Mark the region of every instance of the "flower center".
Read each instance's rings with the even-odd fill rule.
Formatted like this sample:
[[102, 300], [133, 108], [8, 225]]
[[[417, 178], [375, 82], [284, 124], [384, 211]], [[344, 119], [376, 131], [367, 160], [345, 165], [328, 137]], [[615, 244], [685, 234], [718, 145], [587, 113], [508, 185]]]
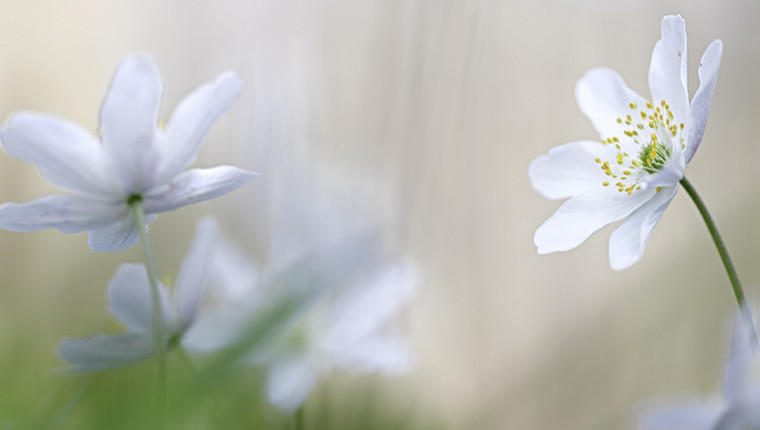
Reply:
[[142, 195], [136, 193], [129, 196], [128, 196], [126, 200], [127, 206], [131, 207], [137, 204], [142, 202]]
[[[623, 118], [617, 118], [617, 122], [623, 126], [623, 137], [614, 136], [601, 141], [607, 145], [614, 145], [617, 151], [616, 158], [612, 162], [598, 158], [595, 160], [609, 179], [601, 184], [606, 187], [611, 185], [613, 179], [618, 181], [614, 184], [619, 192], [624, 192], [630, 195], [635, 191], [641, 189], [648, 176], [656, 174], [664, 169], [668, 164], [675, 149], [674, 144], [680, 144], [684, 149], [684, 139], [680, 136], [684, 127], [684, 123], [677, 123], [668, 103], [663, 99], [658, 106], [648, 101], [644, 109], [640, 109], [635, 101], [628, 104], [632, 112]], [[658, 193], [663, 187], [657, 187]]]

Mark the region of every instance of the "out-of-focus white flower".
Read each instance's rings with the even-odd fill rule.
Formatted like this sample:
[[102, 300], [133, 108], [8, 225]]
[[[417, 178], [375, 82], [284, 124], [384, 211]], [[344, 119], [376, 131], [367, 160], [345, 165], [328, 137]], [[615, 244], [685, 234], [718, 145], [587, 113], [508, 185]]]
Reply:
[[64, 233], [89, 232], [88, 244], [95, 251], [115, 251], [131, 246], [139, 240], [138, 228], [129, 208], [130, 202], [141, 201], [148, 222], [155, 218], [155, 214], [223, 195], [249, 182], [257, 174], [230, 166], [185, 170], [195, 161], [207, 130], [237, 100], [243, 84], [233, 72], [224, 72], [213, 82], [204, 84], [179, 103], [165, 127], [158, 127], [158, 114], [163, 90], [160, 75], [152, 61], [141, 55], [133, 55], [124, 60], [116, 72], [100, 111], [100, 142], [87, 131], [76, 124], [53, 116], [24, 112], [13, 115], [1, 131], [4, 149], [12, 156], [35, 164], [43, 177], [58, 186], [74, 193], [49, 195], [23, 204], [8, 203], [0, 206], [0, 228], [16, 231], [31, 231], [53, 227]]
[[558, 146], [545, 155], [534, 159], [529, 168], [529, 176], [534, 188], [549, 199], [569, 199], [536, 231], [534, 240], [540, 254], [573, 249], [602, 227], [626, 217], [610, 238], [609, 256], [611, 268], [621, 271], [641, 259], [650, 234], [674, 196], [687, 164], [693, 157], [701, 141], [714, 92], [722, 51], [722, 43], [718, 40], [713, 41], [702, 56], [699, 70], [700, 86], [690, 104], [688, 96], [685, 22], [680, 16], [666, 16], [662, 22], [662, 37], [655, 46], [649, 68], [650, 101], [628, 88], [618, 73], [606, 68], [591, 69], [577, 83], [575, 93], [579, 108], [590, 120], [601, 136], [601, 141], [577, 141]]
[[749, 430], [760, 429], [760, 355], [755, 344], [751, 340], [756, 334], [741, 317], [737, 317], [734, 326], [731, 348], [726, 366], [723, 388], [723, 397], [710, 400], [695, 400], [665, 405], [650, 405], [639, 418], [638, 430]]
[[408, 263], [396, 263], [377, 269], [360, 277], [355, 283], [336, 290], [329, 289], [322, 295], [314, 298], [302, 312], [295, 315], [269, 348], [253, 356], [253, 362], [267, 365], [266, 393], [269, 399], [276, 407], [286, 411], [293, 411], [304, 403], [319, 378], [334, 369], [343, 369], [370, 372], [392, 372], [406, 370], [411, 364], [409, 348], [403, 338], [393, 332], [390, 326], [391, 319], [407, 304], [416, 290], [418, 280], [416, 270]]
[[273, 265], [271, 269], [260, 274], [237, 246], [220, 238], [216, 253], [224, 258], [215, 259], [217, 266], [213, 271], [226, 279], [214, 284], [217, 288], [212, 301], [217, 305], [215, 309], [205, 309], [183, 338], [183, 346], [196, 351], [213, 351], [233, 346], [242, 341], [253, 325], [261, 323], [259, 317], [280, 308], [283, 303], [291, 301], [298, 303], [272, 330], [266, 341], [245, 352], [243, 361], [267, 370], [266, 394], [271, 403], [281, 410], [292, 411], [304, 403], [318, 379], [334, 369], [343, 369], [370, 372], [389, 372], [405, 370], [411, 364], [409, 348], [403, 338], [391, 328], [391, 320], [409, 301], [417, 289], [418, 273], [411, 263], [385, 259], [375, 246], [377, 242], [367, 237], [349, 235], [329, 243], [323, 243], [321, 250], [311, 249], [288, 261], [287, 265]]
[[[117, 271], [108, 288], [109, 311], [128, 329], [124, 334], [100, 334], [87, 338], [67, 338], [62, 341], [59, 351], [61, 357], [71, 365], [74, 371], [96, 371], [128, 365], [151, 357], [155, 352], [151, 295], [147, 271], [142, 264], [124, 264]], [[159, 282], [159, 293], [164, 336], [167, 349], [180, 342], [184, 347], [184, 334], [193, 327], [201, 312], [201, 305], [210, 276], [217, 243], [217, 225], [213, 219], [207, 218], [199, 221], [193, 243], [177, 275], [174, 291], [171, 295], [166, 286]]]

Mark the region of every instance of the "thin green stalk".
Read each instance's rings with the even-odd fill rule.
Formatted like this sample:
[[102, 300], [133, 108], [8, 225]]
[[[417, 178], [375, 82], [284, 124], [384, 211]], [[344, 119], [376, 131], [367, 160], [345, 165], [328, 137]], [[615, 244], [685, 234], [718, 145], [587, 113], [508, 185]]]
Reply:
[[152, 309], [152, 313], [154, 340], [154, 347], [157, 359], [158, 367], [158, 399], [159, 415], [163, 414], [165, 402], [166, 382], [166, 353], [164, 339], [164, 335], [163, 318], [161, 308], [157, 277], [151, 248], [148, 236], [146, 221], [140, 198], [135, 198], [129, 200], [129, 205], [132, 210], [138, 228], [148, 276], [150, 285]]
[[295, 424], [296, 430], [302, 430], [306, 427], [304, 426], [305, 404], [298, 409], [298, 410], [295, 415]]
[[753, 318], [750, 310], [746, 303], [745, 295], [735, 268], [729, 255], [726, 247], [706, 206], [694, 187], [684, 176], [680, 182], [695, 204], [707, 227], [714, 242], [727, 273], [741, 314], [744, 319], [747, 326], [751, 328], [752, 332], [752, 343], [757, 348], [758, 341]]
[[194, 379], [203, 386], [210, 396], [214, 404], [216, 415], [220, 425], [220, 428], [230, 428], [228, 420], [226, 419], [227, 415], [216, 393], [209, 380], [200, 373], [195, 364], [182, 346], [179, 343], [175, 348], [178, 352], [178, 354], [186, 369]]

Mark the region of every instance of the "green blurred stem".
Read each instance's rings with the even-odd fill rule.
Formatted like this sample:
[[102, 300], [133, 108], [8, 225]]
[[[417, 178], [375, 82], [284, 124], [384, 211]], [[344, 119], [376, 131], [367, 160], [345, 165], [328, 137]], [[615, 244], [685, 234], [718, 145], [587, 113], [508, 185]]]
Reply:
[[714, 242], [727, 273], [739, 308], [747, 326], [752, 328], [752, 342], [756, 347], [758, 342], [753, 319], [750, 308], [746, 304], [746, 298], [737, 273], [715, 223], [703, 201], [693, 186], [685, 176], [679, 181], [695, 204], [707, 227]]
[[305, 404], [298, 409], [298, 410], [295, 415], [295, 426], [296, 430], [304, 430], [304, 426]]
[[220, 428], [231, 428], [226, 419], [226, 414], [221, 402], [218, 397], [209, 380], [201, 374], [193, 361], [189, 356], [180, 343], [175, 348], [178, 352], [179, 357], [190, 375], [201, 384], [211, 397], [215, 407], [218, 420], [221, 422]]
[[141, 203], [142, 199], [137, 196], [128, 200], [128, 203], [134, 215], [139, 232], [145, 263], [150, 285], [152, 308], [152, 316], [154, 339], [154, 347], [158, 364], [158, 400], [159, 414], [161, 414], [164, 408], [166, 385], [166, 353], [165, 349], [163, 319], [161, 308], [157, 277], [145, 219], [145, 215]]

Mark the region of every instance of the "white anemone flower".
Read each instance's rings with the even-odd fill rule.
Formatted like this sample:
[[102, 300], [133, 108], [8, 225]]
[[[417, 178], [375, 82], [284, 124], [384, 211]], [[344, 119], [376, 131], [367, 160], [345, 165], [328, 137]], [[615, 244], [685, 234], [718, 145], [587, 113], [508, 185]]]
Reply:
[[411, 365], [411, 355], [406, 341], [391, 329], [391, 320], [409, 301], [416, 290], [418, 278], [415, 268], [410, 263], [397, 263], [385, 266], [362, 277], [355, 283], [332, 294], [324, 294], [335, 290], [329, 287], [302, 311], [294, 316], [268, 349], [252, 357], [253, 364], [264, 364], [267, 368], [266, 393], [271, 404], [286, 412], [295, 411], [304, 403], [319, 379], [335, 369], [363, 372], [377, 372], [388, 373], [406, 371]]
[[115, 251], [134, 245], [139, 239], [138, 227], [129, 207], [132, 202], [140, 201], [148, 222], [155, 218], [155, 214], [223, 195], [249, 182], [257, 174], [231, 166], [186, 170], [196, 159], [208, 129], [237, 100], [243, 84], [233, 72], [222, 73], [214, 82], [204, 84], [181, 101], [164, 127], [159, 126], [158, 116], [163, 90], [162, 80], [154, 63], [142, 55], [133, 55], [124, 60], [116, 72], [100, 111], [100, 141], [82, 127], [55, 116], [24, 112], [11, 116], [2, 130], [3, 146], [10, 155], [35, 164], [43, 178], [73, 194], [54, 194], [21, 204], [9, 203], [0, 206], [0, 228], [16, 231], [32, 231], [53, 227], [64, 233], [88, 232], [89, 247], [96, 251]]
[[379, 255], [371, 247], [374, 242], [346, 238], [321, 248], [319, 252], [309, 251], [260, 275], [240, 248], [220, 237], [217, 246], [214, 273], [221, 276], [212, 294], [213, 308], [206, 307], [183, 337], [183, 346], [197, 352], [211, 352], [235, 345], [245, 339], [253, 324], [260, 323], [259, 317], [278, 309], [285, 302], [293, 300], [299, 304], [272, 331], [266, 341], [245, 353], [244, 362], [266, 370], [266, 396], [276, 408], [291, 413], [303, 404], [320, 378], [337, 369], [365, 372], [399, 372], [411, 367], [411, 355], [406, 340], [392, 329], [391, 320], [410, 300], [416, 291], [418, 283], [417, 271], [411, 263], [376, 259]]
[[[143, 264], [123, 264], [108, 285], [109, 312], [126, 327], [127, 331], [121, 334], [100, 334], [87, 338], [66, 338], [61, 343], [58, 354], [72, 366], [73, 371], [95, 371], [129, 365], [150, 358], [155, 352], [152, 304], [148, 274]], [[172, 295], [164, 284], [159, 282], [159, 294], [166, 348], [171, 348], [179, 343], [185, 348], [184, 335], [193, 328], [204, 310], [202, 303], [212, 271], [217, 242], [217, 225], [213, 219], [207, 218], [199, 221], [193, 243], [178, 273]]]
[[690, 104], [688, 96], [685, 22], [680, 16], [666, 16], [662, 22], [662, 38], [655, 44], [649, 71], [650, 101], [627, 87], [618, 73], [606, 68], [596, 68], [587, 72], [577, 83], [575, 93], [579, 108], [590, 120], [601, 136], [601, 141], [576, 141], [553, 148], [548, 154], [537, 158], [530, 165], [529, 176], [534, 188], [549, 199], [569, 199], [535, 232], [534, 241], [540, 254], [574, 249], [600, 228], [623, 218], [628, 217], [611, 235], [609, 250], [610, 266], [617, 271], [628, 268], [640, 259], [651, 233], [675, 194], [687, 164], [693, 158], [702, 138], [716, 83], [723, 44], [718, 40], [713, 41], [702, 56], [699, 71], [700, 85]]
[[726, 366], [723, 387], [723, 397], [707, 400], [699, 399], [667, 404], [655, 403], [639, 416], [638, 430], [745, 430], [760, 429], [760, 354], [751, 340], [755, 333], [741, 317], [737, 317], [734, 325], [733, 338]]

